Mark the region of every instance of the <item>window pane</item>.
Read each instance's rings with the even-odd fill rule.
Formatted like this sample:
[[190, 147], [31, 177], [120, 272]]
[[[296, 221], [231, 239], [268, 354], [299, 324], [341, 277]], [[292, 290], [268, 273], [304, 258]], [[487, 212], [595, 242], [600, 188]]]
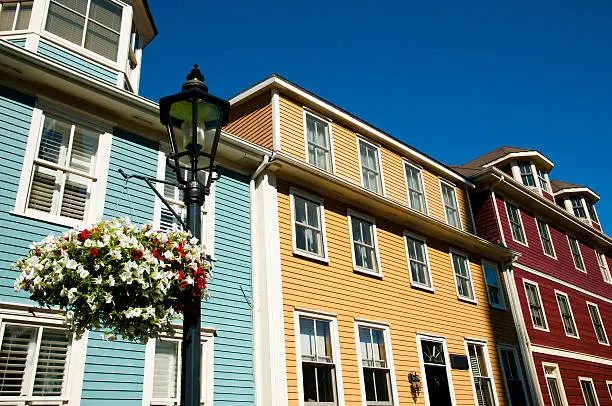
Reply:
[[310, 226], [315, 228], [320, 229], [319, 220], [319, 205], [315, 204], [316, 203], [306, 201], [307, 223]]
[[93, 172], [95, 162], [94, 161], [97, 150], [99, 135], [96, 133], [87, 129], [77, 126], [75, 130], [72, 146], [70, 153], [70, 167], [89, 173]]
[[38, 153], [38, 158], [64, 166], [72, 125], [61, 120], [49, 117], [46, 117], [44, 123]]
[[[78, 45], [81, 45], [83, 35], [83, 31], [85, 22], [85, 18], [80, 16], [73, 12], [68, 10], [65, 8], [51, 2], [49, 6], [47, 19], [45, 29], [46, 30], [65, 39]], [[79, 3], [80, 6], [82, 2], [78, 1], [74, 1], [71, 3]], [[86, 13], [84, 9], [82, 13]]]
[[598, 404], [594, 390], [593, 385], [590, 381], [586, 381], [582, 380], [580, 382], [582, 389], [586, 405], [587, 406], [598, 406]]
[[318, 320], [316, 322], [316, 346], [317, 356], [320, 358], [325, 358], [324, 361], [327, 362], [332, 362], [331, 338], [329, 328], [329, 322]]
[[22, 392], [22, 382], [25, 370], [33, 355], [33, 349], [37, 335], [38, 329], [16, 325], [6, 325], [2, 343], [0, 350], [0, 370], [4, 372], [0, 376], [0, 393], [5, 396], [19, 396]]
[[60, 215], [66, 217], [72, 218], [80, 220], [84, 218], [88, 199], [88, 186], [89, 180], [76, 175], [68, 174], [64, 187], [64, 192], [62, 198], [62, 203]]
[[92, 0], [89, 12], [89, 18], [106, 27], [114, 31], [119, 32], [121, 28], [121, 24], [122, 8], [118, 5], [112, 2], [105, 0]]
[[364, 378], [364, 382], [366, 397], [366, 401], [371, 402], [376, 401], [375, 383], [374, 370], [365, 368], [363, 372]]
[[425, 340], [421, 340], [421, 343], [423, 359], [425, 363], [441, 365], [445, 365], [445, 357], [443, 348], [443, 344], [439, 342], [434, 342]]
[[315, 345], [314, 330], [314, 320], [306, 318], [300, 318], [300, 334], [301, 352], [302, 356], [311, 357], [315, 357], [316, 355]]
[[390, 374], [389, 370], [385, 369], [379, 369], [373, 370], [376, 392], [376, 401], [381, 402], [388, 402], [390, 399]]
[[13, 25], [16, 13], [17, 3], [1, 3], [0, 18], [0, 31], [10, 31], [13, 29]]
[[[32, 10], [33, 2], [20, 2], [20, 8], [15, 28], [17, 30], [23, 30], [28, 29]], [[0, 20], [2, 18], [0, 13]]]
[[61, 4], [66, 7], [83, 15], [86, 13], [88, 0], [53, 0], [53, 2], [60, 4]]
[[563, 406], [563, 404], [559, 387], [556, 379], [548, 377], [547, 380], [549, 390], [553, 406]]
[[153, 398], [177, 398], [177, 377], [179, 353], [178, 354], [179, 346], [177, 341], [157, 340], [155, 344], [155, 357], [153, 379]]
[[102, 56], [114, 61], [117, 59], [118, 46], [119, 42], [119, 34], [116, 33], [94, 22], [90, 21], [88, 24], [87, 32], [85, 40], [85, 48], [90, 50]]
[[303, 382], [304, 402], [316, 402], [318, 397], [316, 387], [316, 366], [308, 364], [302, 364], [302, 376]]
[[61, 395], [64, 379], [64, 373], [66, 366], [67, 354], [69, 342], [69, 338], [65, 331], [44, 328], [42, 336], [40, 346], [33, 390], [33, 395], [38, 396], [57, 396]]

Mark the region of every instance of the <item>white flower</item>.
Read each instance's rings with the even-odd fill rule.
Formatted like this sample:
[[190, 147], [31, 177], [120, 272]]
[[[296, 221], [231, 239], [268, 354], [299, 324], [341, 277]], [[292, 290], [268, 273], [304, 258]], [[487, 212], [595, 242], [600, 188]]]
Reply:
[[125, 317], [128, 319], [138, 317], [142, 314], [142, 310], [139, 308], [129, 308], [127, 312], [126, 310]]
[[174, 256], [171, 251], [165, 251], [163, 255], [164, 258], [168, 260], [172, 260], [174, 257]]
[[118, 260], [121, 260], [122, 258], [121, 249], [117, 248], [115, 248], [109, 252], [112, 257]]
[[66, 312], [66, 318], [67, 320], [71, 320], [74, 319], [74, 311], [70, 310]]
[[90, 239], [86, 239], [84, 242], [84, 247], [89, 248], [93, 246], [94, 242]]
[[113, 301], [113, 297], [111, 293], [106, 293], [105, 296], [105, 303], [111, 303]]
[[77, 267], [77, 271], [79, 275], [80, 276], [82, 277], [80, 278], [85, 278], [89, 275], [89, 271], [80, 265]]
[[99, 285], [102, 284], [103, 280], [104, 279], [100, 276], [96, 277], [94, 281], [96, 282], [95, 283]]
[[70, 288], [67, 293], [67, 296], [70, 303], [73, 303], [76, 299], [77, 288]]
[[189, 241], [190, 244], [195, 245], [198, 243], [198, 239], [196, 237], [192, 237]]
[[109, 286], [112, 287], [115, 285], [115, 280], [113, 276], [111, 275], [109, 275], [108, 280]]
[[69, 269], [76, 269], [78, 265], [77, 261], [69, 258], [65, 260], [65, 266]]
[[106, 234], [105, 233], [102, 237], [102, 241], [104, 245], [108, 245], [111, 239], [110, 235]]

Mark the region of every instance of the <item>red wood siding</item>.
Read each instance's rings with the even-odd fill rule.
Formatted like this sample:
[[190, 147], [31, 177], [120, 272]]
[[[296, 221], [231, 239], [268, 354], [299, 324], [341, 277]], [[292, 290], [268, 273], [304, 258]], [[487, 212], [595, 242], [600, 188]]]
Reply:
[[501, 236], [493, 202], [491, 191], [484, 191], [484, 192], [470, 195], [476, 229], [475, 231], [477, 235], [485, 239], [502, 245]]
[[593, 228], [594, 228], [599, 231], [602, 231], [602, 229], [600, 225], [596, 223], [592, 223]]
[[578, 241], [587, 273], [581, 271], [575, 268], [567, 237], [564, 232], [549, 224], [549, 228], [557, 259], [552, 258], [544, 254], [535, 218], [532, 214], [526, 212], [520, 206], [521, 216], [528, 246], [513, 241], [504, 200], [498, 196], [497, 201], [502, 228], [506, 242], [509, 248], [519, 251], [522, 255], [517, 262], [555, 277], [612, 300], [612, 292], [611, 285], [604, 282], [603, 277], [596, 258], [594, 248]]
[[553, 202], [555, 202], [553, 195], [549, 193], [548, 192], [543, 190], [542, 192], [542, 196]]
[[546, 406], [552, 405], [546, 382], [544, 375], [543, 362], [558, 364], [559, 369], [568, 403], [571, 406], [585, 404], [580, 385], [579, 377], [585, 377], [592, 378], [595, 390], [600, 406], [612, 406], [612, 402], [609, 391], [606, 386], [606, 380], [612, 380], [612, 366], [608, 366], [591, 362], [535, 353], [534, 356], [535, 365], [538, 372], [538, 378], [544, 401]]
[[[609, 340], [612, 340], [612, 304], [598, 299], [591, 296], [544, 278], [539, 277], [521, 269], [514, 267], [514, 274], [523, 316], [530, 340], [534, 344], [587, 354], [612, 359], [612, 347], [598, 343], [586, 303], [587, 301], [597, 304]], [[527, 303], [523, 279], [528, 279], [538, 284], [545, 314], [550, 332], [534, 329]], [[567, 294], [573, 314], [578, 333], [579, 339], [566, 336], [555, 294], [555, 289]]]

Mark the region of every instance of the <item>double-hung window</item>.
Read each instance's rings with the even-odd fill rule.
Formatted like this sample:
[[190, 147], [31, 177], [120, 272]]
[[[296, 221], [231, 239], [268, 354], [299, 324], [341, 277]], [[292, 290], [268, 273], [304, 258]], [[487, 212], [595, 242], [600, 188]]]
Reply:
[[470, 367], [476, 398], [476, 404], [479, 406], [493, 406], [497, 405], [497, 400], [494, 394], [494, 390], [492, 382], [492, 374], [486, 350], [486, 346], [480, 343], [470, 342], [466, 342], [468, 352]]
[[293, 234], [293, 247], [296, 254], [304, 255], [322, 260], [327, 260], [327, 252], [325, 242], [325, 233], [324, 212], [323, 201], [313, 196], [309, 196], [292, 190], [290, 194], [292, 202]]
[[32, 13], [33, 1], [16, 1], [14, 2], [0, 2], [0, 31], [9, 31], [24, 30], [28, 29], [31, 13]]
[[520, 365], [519, 357], [515, 348], [511, 347], [500, 347], [499, 351], [503, 374], [509, 399], [512, 406], [527, 406], [528, 404], [526, 390]]
[[581, 271], [586, 272], [584, 263], [578, 241], [575, 238], [568, 235], [568, 241], [573, 260], [576, 268]]
[[506, 201], [506, 207], [512, 235], [513, 240], [521, 244], [526, 245], [527, 243], [524, 230], [521, 216], [520, 211], [518, 207]]
[[332, 172], [332, 156], [330, 123], [311, 114], [304, 111], [306, 138], [306, 143], [308, 162], [313, 165], [325, 171]]
[[461, 229], [461, 220], [459, 212], [457, 197], [455, 187], [441, 180], [440, 182], [441, 186], [442, 198], [444, 206], [445, 211], [445, 215], [447, 224], [457, 228]]
[[486, 285], [487, 285], [487, 291], [489, 302], [491, 306], [502, 309], [506, 309], [504, 296], [503, 289], [501, 282], [500, 274], [497, 265], [483, 260], [482, 265], [484, 273]]
[[303, 402], [308, 405], [329, 406], [338, 404], [338, 385], [339, 365], [337, 350], [334, 340], [337, 335], [337, 328], [334, 320], [322, 319], [299, 314], [298, 319], [299, 339], [298, 368], [302, 384]]
[[[147, 344], [145, 358], [145, 373], [143, 387], [143, 405], [152, 406], [180, 406], [181, 378], [181, 342], [180, 337], [173, 338], [163, 337], [158, 339], [152, 339]], [[201, 400], [204, 405], [209, 404], [208, 400], [212, 398], [213, 358], [214, 345], [213, 332], [205, 331], [201, 336]]]
[[423, 181], [422, 169], [406, 162], [404, 162], [408, 194], [408, 201], [410, 208], [426, 214], [426, 202]]
[[597, 215], [594, 205], [588, 202], [586, 202], [587, 209], [591, 220], [592, 221], [598, 224], [599, 224], [598, 216]]
[[548, 331], [548, 327], [545, 312], [542, 303], [539, 289], [538, 285], [532, 282], [524, 281], [524, 285], [526, 294], [527, 301], [532, 321], [534, 328]]
[[24, 324], [4, 322], [1, 327], [0, 336], [0, 402], [12, 400], [18, 404], [24, 401], [36, 401], [39, 397], [50, 403], [67, 404], [68, 399], [67, 386], [71, 341], [65, 329], [50, 327], [34, 326], [30, 323]]
[[554, 247], [550, 233], [550, 230], [548, 224], [539, 219], [536, 218], [537, 225], [539, 234], [541, 241], [544, 254], [553, 258], [556, 258], [556, 253], [555, 255]]
[[379, 148], [368, 142], [358, 138], [360, 164], [362, 179], [362, 183], [365, 188], [375, 193], [382, 194], [383, 189], [382, 186], [382, 181], [380, 159], [380, 153]]
[[526, 186], [531, 187], [536, 187], [536, 185], [533, 173], [532, 166], [530, 161], [521, 161], [517, 163], [520, 173], [522, 183]]
[[450, 255], [455, 278], [457, 292], [459, 299], [475, 302], [476, 300], [474, 294], [473, 283], [470, 268], [468, 256], [455, 252], [451, 251]]
[[603, 280], [607, 283], [608, 283], [612, 284], [612, 278], [608, 264], [605, 254], [598, 250], [595, 251], [595, 252], [600, 269], [602, 273]]
[[559, 309], [564, 328], [565, 334], [570, 337], [579, 338], [579, 337], [573, 314], [569, 300], [567, 294], [556, 291], [555, 294]]
[[406, 234], [405, 235], [406, 245], [411, 281], [413, 286], [429, 289], [433, 289], [433, 283], [431, 277], [431, 272], [428, 259], [427, 250], [427, 246], [425, 240]]
[[[27, 148], [36, 152], [32, 155], [25, 155], [19, 190], [15, 205], [15, 213], [72, 226], [76, 226], [97, 220], [101, 215], [102, 208], [100, 202], [103, 197], [108, 167], [108, 157], [110, 149], [110, 134], [87, 125], [50, 114], [44, 114], [36, 108]], [[41, 124], [37, 125], [39, 119]]]
[[578, 196], [575, 196], [570, 198], [571, 206], [572, 204], [573, 213], [575, 216], [581, 219], [586, 220], [587, 218], [586, 212], [584, 206], [582, 197]]
[[588, 311], [593, 325], [597, 340], [601, 344], [605, 345], [609, 345], [609, 343], [604, 325], [597, 305], [593, 303], [587, 302]]
[[353, 260], [355, 270], [381, 275], [380, 262], [378, 252], [378, 246], [376, 232], [376, 227], [374, 219], [351, 211], [349, 211], [348, 215], [351, 237]]
[[552, 406], [567, 406], [568, 404], [565, 393], [561, 377], [558, 366], [555, 364], [544, 363], [543, 366], [547, 385], [551, 400]]
[[387, 331], [381, 328], [377, 328], [367, 325], [358, 325], [359, 344], [359, 348], [363, 380], [362, 384], [364, 389], [367, 405], [380, 406], [393, 405], [392, 373], [389, 360], [390, 355], [387, 349]]
[[538, 168], [537, 171], [538, 178], [539, 184], [541, 189], [545, 191], [550, 192], [550, 190], [548, 184], [547, 175], [543, 170]]
[[599, 401], [594, 387], [593, 380], [590, 378], [579, 377], [579, 380], [584, 400], [586, 406], [599, 406]]
[[45, 27], [45, 30], [75, 44], [113, 61], [116, 61], [119, 47], [122, 22], [123, 7], [111, 0], [50, 0]]

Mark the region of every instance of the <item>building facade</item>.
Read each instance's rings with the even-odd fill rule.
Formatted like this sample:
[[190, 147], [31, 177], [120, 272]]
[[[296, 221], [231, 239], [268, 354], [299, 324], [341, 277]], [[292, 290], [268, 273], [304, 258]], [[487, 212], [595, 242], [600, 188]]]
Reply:
[[[157, 33], [146, 1], [87, 0], [76, 2], [61, 0], [0, 2], [0, 138], [1, 149], [0, 252], [0, 405], [179, 405], [180, 365], [180, 336], [143, 343], [103, 341], [101, 332], [92, 331], [75, 341], [62, 330], [63, 315], [40, 308], [26, 296], [15, 293], [12, 286], [17, 274], [9, 265], [27, 254], [31, 241], [40, 241], [50, 233], [58, 234], [71, 227], [83, 227], [102, 218], [129, 216], [135, 223], [150, 223], [165, 230], [177, 224], [147, 186], [131, 180], [128, 185], [117, 170], [163, 179], [166, 175], [164, 129], [159, 123], [158, 104], [137, 95], [143, 48]], [[218, 149], [221, 178], [216, 182], [203, 213], [203, 242], [215, 260], [214, 277], [209, 284], [211, 300], [203, 304], [202, 341], [202, 400], [204, 405], [253, 405], [255, 395], [252, 350], [253, 346], [250, 189], [251, 175], [266, 155], [265, 149], [225, 134]], [[179, 194], [176, 188], [159, 185], [159, 190], [182, 212]]]
[[231, 98], [232, 110], [227, 132], [273, 150], [273, 157], [255, 179], [253, 194], [254, 206], [253, 241], [256, 383], [259, 405], [519, 405], [532, 404], [502, 270], [513, 260], [516, 252], [474, 235], [474, 226], [467, 192], [475, 186], [463, 176], [322, 99], [279, 76], [272, 76]]
[[548, 179], [554, 163], [538, 151], [512, 147], [501, 147], [456, 168], [478, 186], [471, 194], [477, 233], [482, 237], [502, 244], [522, 254], [508, 272], [517, 329], [522, 348], [534, 378], [531, 384], [541, 404], [557, 406], [578, 405], [612, 405], [612, 355], [608, 333], [612, 322], [612, 279], [610, 275], [612, 239], [603, 233], [594, 207], [600, 196], [587, 187]]

